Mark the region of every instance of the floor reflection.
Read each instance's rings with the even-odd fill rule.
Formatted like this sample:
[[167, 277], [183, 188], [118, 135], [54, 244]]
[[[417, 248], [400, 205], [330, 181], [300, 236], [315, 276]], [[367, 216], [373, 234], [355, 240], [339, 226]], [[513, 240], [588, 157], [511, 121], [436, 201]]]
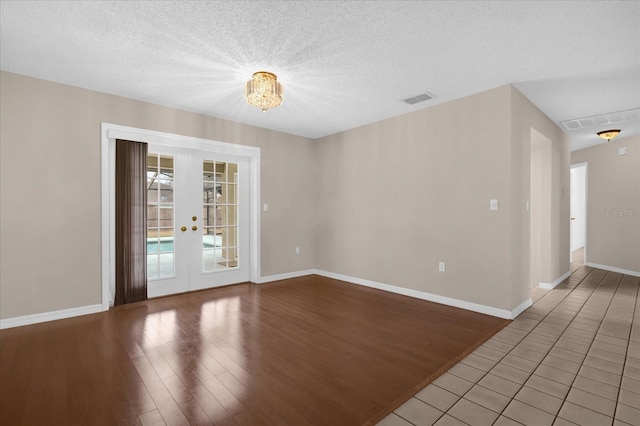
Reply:
[[2, 358], [0, 424], [225, 424], [229, 425], [320, 424], [366, 424], [443, 365], [443, 361], [455, 358], [505, 321], [320, 277], [312, 276], [263, 285], [244, 284], [184, 294], [115, 307], [107, 312], [34, 326], [0, 331]]
[[175, 320], [176, 316], [176, 311], [173, 309], [171, 310], [150, 314], [146, 316], [144, 324], [142, 346], [145, 348], [158, 346], [173, 340], [178, 337], [177, 334], [177, 328]]

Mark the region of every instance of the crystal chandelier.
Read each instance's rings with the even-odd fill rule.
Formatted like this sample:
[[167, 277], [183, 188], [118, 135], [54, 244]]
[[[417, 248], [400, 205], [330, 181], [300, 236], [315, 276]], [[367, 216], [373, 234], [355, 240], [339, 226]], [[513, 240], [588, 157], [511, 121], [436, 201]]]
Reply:
[[254, 73], [251, 79], [246, 83], [245, 96], [249, 104], [261, 109], [264, 112], [271, 108], [277, 107], [283, 102], [282, 93], [283, 93], [282, 86], [277, 81], [277, 76], [272, 73], [264, 71], [260, 71]]

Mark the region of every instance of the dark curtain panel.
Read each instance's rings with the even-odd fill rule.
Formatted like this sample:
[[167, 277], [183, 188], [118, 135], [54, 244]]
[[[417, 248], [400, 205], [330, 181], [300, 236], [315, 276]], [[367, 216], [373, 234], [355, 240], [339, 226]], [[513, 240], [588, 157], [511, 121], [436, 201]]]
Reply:
[[115, 180], [116, 252], [116, 281], [115, 306], [119, 305], [146, 300], [147, 296], [146, 246], [147, 204], [146, 173], [147, 169], [147, 144], [143, 143], [121, 140], [116, 140]]

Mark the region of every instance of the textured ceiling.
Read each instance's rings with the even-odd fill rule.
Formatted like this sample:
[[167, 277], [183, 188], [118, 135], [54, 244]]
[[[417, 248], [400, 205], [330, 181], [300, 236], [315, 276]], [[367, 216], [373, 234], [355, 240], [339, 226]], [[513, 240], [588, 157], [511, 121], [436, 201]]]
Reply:
[[[437, 2], [389, 1], [248, 2], [234, 1], [28, 1], [18, 2], [1, 0], [0, 5], [0, 68], [9, 71], [300, 135], [316, 138], [507, 84], [513, 84], [555, 122], [632, 109], [640, 107], [640, 2], [596, 1]], [[286, 92], [282, 107], [264, 113], [243, 101], [243, 86], [253, 72], [262, 69], [276, 73]], [[593, 128], [573, 135], [573, 150], [599, 143]], [[437, 98], [410, 106], [401, 100], [427, 91]], [[640, 117], [622, 124], [623, 136], [639, 132]]]

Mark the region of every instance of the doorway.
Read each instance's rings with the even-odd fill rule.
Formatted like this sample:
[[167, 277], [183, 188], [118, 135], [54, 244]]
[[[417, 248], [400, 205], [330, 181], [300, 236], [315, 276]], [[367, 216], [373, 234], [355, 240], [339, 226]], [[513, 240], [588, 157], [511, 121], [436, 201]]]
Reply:
[[154, 277], [150, 276], [149, 297], [207, 288], [247, 281], [258, 282], [260, 274], [259, 228], [260, 148], [221, 142], [111, 124], [102, 122], [101, 154], [102, 242], [102, 306], [104, 311], [113, 305], [115, 292], [115, 211], [115, 139], [133, 140], [148, 143], [153, 160], [148, 159], [147, 186], [153, 193], [151, 209], [155, 208], [155, 221], [148, 223], [149, 247], [155, 251], [155, 259], [150, 258], [148, 265], [155, 266]]
[[148, 297], [155, 297], [249, 281], [249, 247], [248, 182], [248, 161], [246, 157], [205, 151], [150, 144], [147, 165], [147, 257]]
[[584, 265], [586, 262], [586, 222], [587, 218], [586, 203], [587, 191], [586, 193], [587, 181], [587, 163], [579, 163], [571, 166], [570, 173], [570, 252], [570, 263], [575, 266]]
[[552, 151], [551, 142], [552, 141], [531, 127], [530, 152], [530, 203], [529, 207], [530, 223], [530, 287], [535, 287], [552, 281], [548, 276], [551, 265], [551, 192], [552, 161], [551, 156]]

